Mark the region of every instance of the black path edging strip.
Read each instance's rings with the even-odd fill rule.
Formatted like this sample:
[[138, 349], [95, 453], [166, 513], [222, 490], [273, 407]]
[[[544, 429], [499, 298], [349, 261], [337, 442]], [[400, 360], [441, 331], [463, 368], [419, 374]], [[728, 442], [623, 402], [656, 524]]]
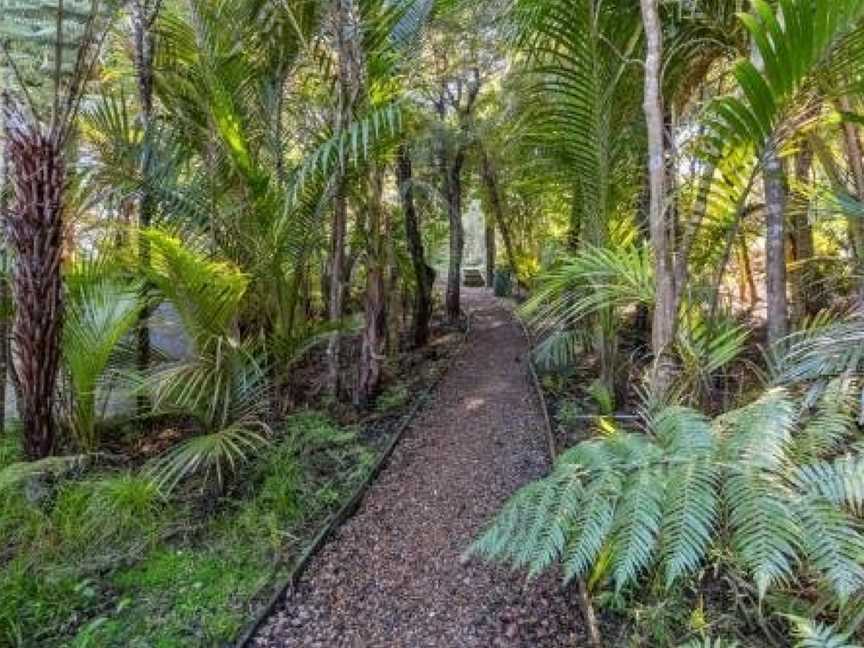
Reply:
[[[512, 312], [514, 318], [518, 321], [529, 344], [528, 364], [533, 383], [543, 414], [549, 453], [553, 469], [558, 456], [553, 428], [546, 398], [534, 363], [533, 352], [535, 347], [533, 337], [524, 321], [519, 315], [517, 306]], [[577, 578], [579, 603], [588, 632], [588, 638], [592, 648], [602, 648], [602, 640], [597, 622], [595, 613], [585, 581]]]
[[431, 394], [449, 372], [459, 353], [471, 334], [472, 326], [472, 312], [466, 312], [467, 325], [462, 340], [450, 355], [447, 365], [433, 381], [417, 398], [415, 403], [402, 421], [382, 454], [367, 476], [356, 489], [351, 497], [329, 520], [318, 533], [296, 562], [288, 575], [277, 587], [268, 602], [259, 610], [254, 619], [239, 636], [233, 644], [234, 648], [247, 648], [255, 635], [265, 622], [272, 614], [289, 589], [295, 588], [313, 560], [335, 531], [351, 518], [362, 502], [368, 490], [386, 466], [404, 434], [413, 422], [420, 411], [427, 403]]

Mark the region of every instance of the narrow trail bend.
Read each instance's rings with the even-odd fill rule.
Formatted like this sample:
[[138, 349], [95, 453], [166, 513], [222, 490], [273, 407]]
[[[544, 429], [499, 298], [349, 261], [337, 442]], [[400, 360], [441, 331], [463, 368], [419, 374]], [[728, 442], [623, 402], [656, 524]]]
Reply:
[[532, 388], [526, 362], [527, 342], [509, 312], [484, 290], [465, 290], [465, 300], [474, 313], [472, 334], [434, 396], [405, 435], [386, 469], [371, 488], [356, 515], [348, 521], [315, 559], [303, 579], [252, 642], [258, 647], [467, 647], [504, 646], [508, 647], [587, 646], [575, 594], [560, 592], [560, 581], [552, 575], [527, 584], [524, 577], [477, 561], [461, 566], [459, 557], [505, 501], [521, 485], [544, 474], [549, 468], [542, 413]]

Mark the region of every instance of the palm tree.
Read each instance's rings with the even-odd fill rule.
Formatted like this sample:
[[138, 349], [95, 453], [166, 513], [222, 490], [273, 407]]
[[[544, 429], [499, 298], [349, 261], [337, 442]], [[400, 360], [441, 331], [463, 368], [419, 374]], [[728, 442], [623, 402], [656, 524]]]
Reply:
[[[13, 368], [22, 401], [18, 405], [24, 429], [26, 454], [33, 459], [43, 458], [54, 450], [56, 433], [53, 408], [60, 357], [64, 307], [62, 278], [65, 192], [69, 179], [65, 155], [75, 125], [81, 97], [96, 60], [102, 36], [97, 30], [103, 16], [98, 2], [85, 6], [78, 2], [65, 9], [62, 1], [46, 8], [43, 3], [19, 3], [13, 8], [5, 8], [6, 16], [27, 16], [29, 25], [34, 14], [39, 17], [36, 28], [51, 34], [52, 67], [51, 96], [43, 107], [30, 92], [20, 68], [14, 61], [8, 45], [4, 46], [7, 63], [15, 70], [26, 105], [14, 98], [6, 97], [5, 129], [11, 200], [5, 214], [7, 239], [15, 258], [12, 277], [15, 318], [12, 335]], [[74, 63], [68, 66], [67, 51], [77, 54]], [[46, 108], [50, 116], [42, 117]]]

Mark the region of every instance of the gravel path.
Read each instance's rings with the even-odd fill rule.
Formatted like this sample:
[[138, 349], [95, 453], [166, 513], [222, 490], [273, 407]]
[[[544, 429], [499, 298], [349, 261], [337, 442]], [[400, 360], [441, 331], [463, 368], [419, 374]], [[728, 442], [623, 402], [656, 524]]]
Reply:
[[529, 380], [525, 358], [528, 345], [507, 311], [483, 290], [465, 290], [466, 305], [475, 313], [471, 338], [438, 389], [434, 399], [403, 438], [388, 467], [371, 488], [359, 511], [334, 537], [315, 560], [301, 582], [252, 643], [257, 647], [364, 647], [587, 646], [575, 594], [561, 592], [557, 578], [549, 577], [526, 585], [524, 577], [475, 561], [466, 566], [460, 564], [460, 555], [513, 491], [528, 481], [543, 475], [549, 469], [542, 416]]

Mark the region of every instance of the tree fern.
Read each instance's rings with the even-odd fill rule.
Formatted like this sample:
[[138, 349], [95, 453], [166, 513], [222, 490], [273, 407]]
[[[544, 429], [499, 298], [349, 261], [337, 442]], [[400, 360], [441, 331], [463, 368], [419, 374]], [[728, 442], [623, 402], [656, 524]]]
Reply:
[[560, 560], [566, 579], [589, 574], [602, 555], [617, 590], [658, 569], [668, 586], [698, 571], [712, 547], [727, 547], [735, 563], [755, 582], [760, 595], [777, 586], [813, 575], [842, 602], [864, 590], [864, 546], [855, 516], [864, 508], [864, 458], [857, 455], [800, 464], [797, 439], [812, 426], [829, 419], [842, 405], [842, 390], [830, 389], [814, 414], [796, 407], [786, 389], [774, 389], [752, 404], [711, 421], [691, 408], [667, 407], [646, 421], [646, 433], [616, 433], [579, 444], [562, 455], [551, 476], [520, 490], [471, 550], [525, 568], [533, 575]]

